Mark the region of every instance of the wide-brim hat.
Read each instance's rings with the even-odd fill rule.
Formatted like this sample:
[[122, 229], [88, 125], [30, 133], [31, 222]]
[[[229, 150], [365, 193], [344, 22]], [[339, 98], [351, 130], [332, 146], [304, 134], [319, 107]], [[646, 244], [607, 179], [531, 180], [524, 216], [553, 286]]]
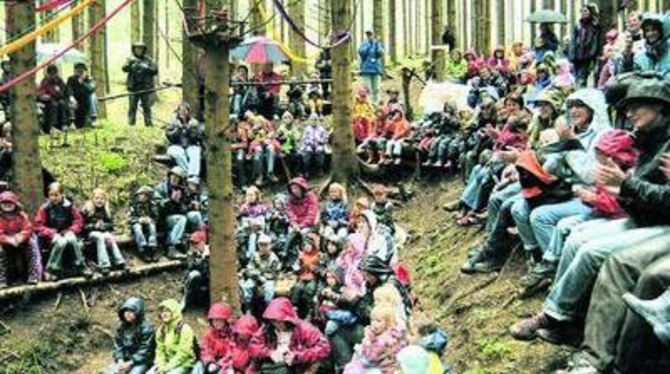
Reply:
[[637, 84], [631, 85], [628, 89], [625, 97], [620, 101], [616, 105], [619, 110], [624, 110], [633, 103], [661, 103], [665, 105], [670, 105], [670, 81], [657, 78], [643, 79]]

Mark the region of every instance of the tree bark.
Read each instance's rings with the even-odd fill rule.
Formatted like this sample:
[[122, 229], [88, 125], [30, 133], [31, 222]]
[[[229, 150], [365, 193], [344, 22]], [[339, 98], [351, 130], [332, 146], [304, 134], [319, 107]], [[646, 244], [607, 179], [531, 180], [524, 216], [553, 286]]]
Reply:
[[230, 72], [229, 51], [227, 46], [207, 49], [208, 65], [207, 74], [205, 82], [205, 101], [206, 117], [205, 135], [207, 152], [206, 157], [208, 174], [207, 183], [209, 194], [210, 236], [210, 299], [212, 303], [222, 300], [227, 302], [234, 308], [239, 308], [239, 301], [237, 275], [237, 256], [234, 232], [235, 228], [234, 199], [232, 181], [232, 153], [230, 148], [229, 89]]
[[506, 2], [498, 0], [496, 2], [497, 24], [497, 36], [499, 45], [506, 45], [506, 27], [509, 27], [511, 25], [507, 25], [505, 21], [506, 20], [505, 3]]
[[141, 18], [140, 1], [136, 0], [130, 3], [130, 24], [131, 44], [142, 40], [141, 37]]
[[[90, 53], [89, 57], [90, 65], [90, 72], [92, 77], [96, 84], [96, 95], [103, 98], [106, 94], [106, 77], [105, 72], [104, 57], [106, 53], [105, 44], [105, 40], [106, 26], [102, 26], [90, 37]], [[106, 0], [97, 0], [91, 4], [88, 9], [88, 13], [89, 28], [104, 18], [105, 12]], [[106, 104], [104, 101], [98, 101], [98, 118], [103, 119], [107, 119]]]
[[142, 39], [146, 47], [146, 55], [155, 61], [156, 55], [155, 46], [154, 42], [155, 38], [155, 16], [156, 0], [143, 0], [143, 14], [142, 20], [143, 24], [142, 26], [143, 30], [142, 35]]
[[[443, 28], [444, 2], [441, 0], [432, 0], [432, 18], [431, 22], [432, 36], [432, 46], [442, 46], [441, 33]], [[431, 58], [436, 76], [436, 80], [440, 81], [444, 81], [445, 61], [445, 49], [433, 49], [431, 52]]]
[[383, 0], [373, 0], [373, 25], [372, 27], [375, 32], [380, 40], [385, 41], [385, 34], [384, 21], [383, 23], [384, 17], [383, 18], [384, 13]]
[[[289, 3], [289, 13], [296, 24], [302, 27], [305, 23], [305, 0], [294, 0]], [[305, 42], [301, 36], [290, 28], [289, 33], [289, 43], [291, 51], [298, 56], [303, 57], [305, 56]], [[303, 78], [305, 74], [305, 64], [297, 61], [291, 61], [291, 76]]]
[[319, 0], [319, 31], [320, 37], [325, 38], [321, 40], [327, 40], [323, 44], [328, 44], [331, 42], [325, 37], [331, 34], [331, 26], [330, 5], [328, 2], [331, 0]]
[[[560, 33], [561, 37], [560, 42], [562, 46], [562, 41], [568, 34], [568, 23], [564, 23], [560, 25]], [[560, 10], [564, 15], [568, 16], [568, 7], [567, 0], [560, 0]]]
[[[351, 62], [348, 51], [350, 40], [337, 46], [332, 49], [333, 87], [333, 119], [334, 123], [332, 165], [334, 181], [347, 183], [357, 178], [359, 174], [358, 159], [355, 152], [353, 132], [351, 126], [351, 114], [352, 93], [350, 69]], [[346, 30], [351, 22], [351, 6], [349, 1], [331, 0], [332, 25], [335, 32]]]
[[[537, 26], [535, 23], [531, 23], [530, 25], [531, 39], [531, 46], [535, 46], [535, 40], [537, 36]], [[535, 12], [537, 8], [536, 5], [536, 0], [530, 0], [530, 13], [531, 13]]]
[[601, 0], [599, 5], [600, 11], [600, 22], [603, 28], [603, 41], [604, 39], [604, 34], [612, 28], [617, 28], [617, 6], [618, 8], [617, 0]]
[[257, 36], [264, 36], [267, 32], [266, 25], [263, 25], [263, 21], [261, 15], [261, 8], [265, 10], [265, 5], [263, 1], [253, 0], [249, 0], [250, 11], [252, 15], [251, 18], [251, 29], [253, 30], [253, 34]]
[[403, 53], [403, 57], [407, 57], [411, 55], [412, 51], [411, 50], [411, 39], [409, 27], [409, 22], [408, 5], [406, 0], [400, 0], [402, 5], [402, 35]]
[[[82, 34], [82, 18], [84, 18], [82, 14], [78, 14], [73, 16], [71, 20], [72, 40], [77, 40]], [[77, 45], [76, 48], [81, 51], [83, 50], [83, 45]], [[70, 6], [70, 8], [73, 8], [77, 6], [77, 5], [78, 4], [73, 2]]]
[[[26, 212], [32, 217], [44, 198], [39, 142], [39, 128], [36, 109], [36, 85], [34, 79], [27, 79], [11, 89], [13, 125], [12, 129], [13, 143], [13, 186], [15, 190], [21, 197]], [[35, 10], [33, 1], [9, 1], [5, 2], [6, 10], [6, 18], [5, 23], [9, 36], [14, 37], [20, 35], [22, 30], [29, 29], [35, 25]], [[32, 42], [9, 56], [14, 75], [18, 76], [36, 66], [35, 43]]]
[[[188, 40], [187, 30], [182, 26], [182, 97], [194, 109], [194, 113], [202, 113], [202, 108], [199, 107], [200, 103], [199, 96], [199, 84], [197, 72], [198, 55], [198, 51], [195, 45]], [[195, 8], [197, 5], [197, 0], [184, 0], [183, 5], [186, 8]]]
[[485, 56], [492, 52], [491, 39], [491, 31], [492, 27], [491, 16], [491, 0], [482, 0], [482, 8], [481, 19], [482, 31], [480, 35], [482, 42], [481, 49], [482, 47], [482, 55]]
[[389, 23], [388, 42], [388, 48], [390, 61], [395, 64], [398, 60], [398, 55], [396, 39], [396, 31], [397, 27], [396, 20], [397, 19], [396, 0], [388, 0]]
[[168, 70], [170, 67], [171, 54], [170, 51], [170, 31], [169, 4], [169, 0], [164, 0], [164, 27], [163, 32], [166, 37], [165, 44], [165, 65]]

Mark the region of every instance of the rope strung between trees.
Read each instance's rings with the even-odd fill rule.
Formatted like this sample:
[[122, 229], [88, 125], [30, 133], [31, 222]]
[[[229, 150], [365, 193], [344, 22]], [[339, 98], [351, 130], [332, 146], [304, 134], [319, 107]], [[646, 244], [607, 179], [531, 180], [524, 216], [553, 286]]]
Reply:
[[49, 22], [43, 26], [33, 31], [10, 43], [0, 47], [0, 57], [18, 51], [30, 43], [35, 41], [38, 37], [42, 36], [53, 30], [67, 20], [80, 13], [87, 7], [92, 4], [95, 0], [85, 0], [74, 8]]
[[[28, 33], [42, 26], [36, 23], [35, 23], [21, 30], [12, 31], [11, 38], [7, 38], [5, 41], [6, 45], [17, 40], [24, 36]], [[75, 1], [70, 1], [67, 5], [59, 8], [45, 16], [41, 21], [44, 24], [57, 17]], [[0, 27], [1, 31], [8, 32], [5, 28]]]
[[102, 19], [95, 24], [81, 36], [65, 48], [47, 60], [7, 82], [0, 87], [0, 93], [5, 91], [29, 78], [39, 71], [51, 64], [70, 50], [80, 44], [86, 39], [103, 26], [134, 0], [124, 0], [123, 2], [109, 13]]
[[310, 61], [305, 57], [298, 56], [287, 46], [281, 42], [281, 38], [273, 27], [270, 21], [266, 21], [267, 19], [267, 15], [265, 11], [264, 7], [258, 7], [259, 12], [262, 23], [267, 24], [267, 26], [274, 39], [291, 60], [301, 63], [307, 63]]
[[310, 44], [318, 48], [323, 49], [327, 49], [336, 47], [341, 44], [345, 42], [350, 38], [350, 34], [349, 30], [344, 31], [339, 33], [341, 35], [334, 35], [335, 41], [330, 45], [325, 46], [315, 42], [308, 38], [300, 27], [295, 22], [289, 15], [287, 11], [284, 7], [279, 0], [273, 0], [273, 3], [278, 12], [285, 20], [294, 32], [298, 35], [305, 41]]
[[45, 3], [35, 8], [36, 13], [37, 12], [41, 12], [48, 11], [52, 10], [61, 6], [65, 7], [69, 5], [73, 1], [71, 0], [52, 0], [50, 1]]

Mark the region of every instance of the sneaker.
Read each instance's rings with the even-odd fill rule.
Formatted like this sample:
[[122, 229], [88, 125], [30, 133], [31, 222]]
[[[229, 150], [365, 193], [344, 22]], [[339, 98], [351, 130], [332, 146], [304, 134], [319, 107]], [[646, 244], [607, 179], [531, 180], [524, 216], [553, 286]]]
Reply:
[[523, 289], [520, 295], [521, 298], [527, 298], [535, 295], [548, 289], [552, 282], [557, 270], [557, 266], [556, 263], [546, 261], [542, 261], [534, 266], [530, 272], [521, 279], [521, 284]]
[[499, 270], [503, 267], [505, 260], [497, 256], [491, 256], [486, 253], [483, 249], [480, 249], [473, 257], [469, 258], [461, 268], [461, 272], [466, 274], [483, 273], [489, 273], [494, 272]]
[[581, 329], [572, 322], [557, 322], [549, 324], [551, 325], [536, 330], [536, 336], [549, 343], [556, 345], [567, 345], [575, 348], [579, 347], [583, 338], [583, 329]]
[[521, 321], [510, 327], [509, 331], [513, 338], [524, 341], [534, 340], [537, 336], [537, 331], [542, 328], [549, 327], [551, 323], [548, 316], [543, 312], [541, 312], [533, 316], [525, 319]]

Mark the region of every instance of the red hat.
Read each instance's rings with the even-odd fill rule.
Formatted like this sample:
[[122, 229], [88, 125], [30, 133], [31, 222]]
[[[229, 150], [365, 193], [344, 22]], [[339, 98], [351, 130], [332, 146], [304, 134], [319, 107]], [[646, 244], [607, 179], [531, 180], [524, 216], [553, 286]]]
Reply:
[[190, 242], [195, 244], [206, 243], [206, 235], [205, 231], [200, 230], [193, 233], [190, 237]]
[[1, 193], [0, 194], [0, 203], [11, 203], [15, 205], [19, 205], [19, 196], [14, 193], [10, 191], [5, 191]]
[[596, 149], [602, 153], [607, 157], [611, 158], [616, 164], [625, 169], [628, 169], [632, 167], [636, 164], [639, 154], [638, 150], [634, 148], [635, 142], [631, 135], [626, 131], [618, 129], [614, 129], [606, 132], [600, 137], [596, 144]]

